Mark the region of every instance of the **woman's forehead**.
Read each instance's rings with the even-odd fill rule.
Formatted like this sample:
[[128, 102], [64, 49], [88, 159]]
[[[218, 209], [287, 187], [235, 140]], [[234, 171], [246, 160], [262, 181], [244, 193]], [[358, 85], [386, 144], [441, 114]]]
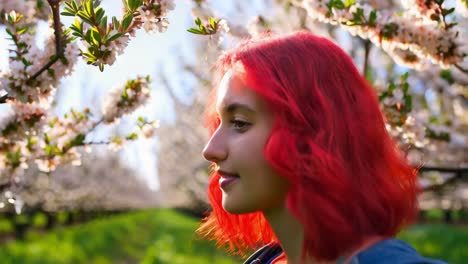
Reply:
[[254, 109], [259, 107], [261, 99], [253, 90], [247, 87], [244, 81], [244, 77], [235, 70], [228, 70], [224, 75], [218, 87], [216, 99], [216, 108], [219, 113], [223, 108], [233, 104], [237, 104], [249, 106]]

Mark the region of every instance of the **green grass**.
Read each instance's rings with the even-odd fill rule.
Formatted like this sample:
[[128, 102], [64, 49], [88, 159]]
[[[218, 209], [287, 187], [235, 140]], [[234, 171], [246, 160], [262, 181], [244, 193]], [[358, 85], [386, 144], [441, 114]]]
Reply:
[[[215, 248], [211, 242], [196, 239], [194, 232], [198, 225], [198, 221], [169, 209], [157, 209], [130, 213], [94, 220], [86, 224], [75, 226], [58, 228], [46, 234], [37, 231], [28, 233], [25, 241], [10, 242], [0, 246], [0, 263], [5, 264], [13, 263], [30, 264], [35, 263], [46, 264], [50, 263], [123, 264], [131, 263], [150, 264], [160, 263], [191, 264], [219, 263], [223, 264], [242, 263], [239, 259], [232, 258], [223, 252]], [[468, 227], [441, 225], [417, 225], [403, 232], [398, 236], [405, 240], [415, 247], [424, 256], [441, 259], [453, 264], [464, 264], [468, 258], [468, 246], [464, 246], [468, 240]], [[44, 219], [36, 219], [41, 224]]]
[[0, 258], [2, 264], [11, 263], [20, 263], [24, 264], [33, 263], [43, 264], [52, 263], [92, 263], [99, 264], [140, 263], [144, 264], [155, 263], [191, 263], [195, 264], [216, 263], [236, 263], [240, 261], [228, 256], [214, 247], [212, 243], [196, 239], [194, 232], [198, 225], [197, 221], [168, 209], [161, 209], [130, 213], [92, 221], [83, 225], [65, 228], [59, 228], [45, 235], [38, 232], [30, 232], [24, 242], [13, 242], [0, 246]]
[[468, 226], [458, 226], [438, 224], [439, 225], [415, 225], [408, 229], [400, 233], [398, 237], [408, 242], [419, 251], [422, 255], [433, 258], [444, 260], [451, 264], [460, 264], [467, 263], [468, 257]]

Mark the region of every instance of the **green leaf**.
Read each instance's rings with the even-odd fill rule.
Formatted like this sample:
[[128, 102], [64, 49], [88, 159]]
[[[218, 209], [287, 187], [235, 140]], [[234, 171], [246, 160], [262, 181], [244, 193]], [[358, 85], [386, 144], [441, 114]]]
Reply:
[[107, 42], [109, 42], [113, 41], [117, 39], [123, 35], [125, 34], [122, 33], [117, 33], [107, 39]]
[[446, 81], [450, 83], [448, 84], [453, 84], [455, 82], [451, 72], [450, 70], [441, 70], [440, 75], [441, 78], [446, 80]]
[[73, 7], [72, 3], [75, 1], [70, 1], [72, 2], [65, 2], [65, 5], [64, 10], [73, 10], [71, 11], [75, 10]]
[[404, 98], [406, 111], [408, 113], [412, 111], [412, 97], [410, 95], [406, 95]]
[[405, 72], [402, 76], [401, 74], [401, 78], [400, 76], [402, 82], [406, 81], [407, 80], [409, 76], [409, 72]]
[[15, 32], [17, 32], [17, 34], [21, 35], [27, 32], [29, 28], [28, 27], [24, 27], [20, 29], [19, 29]]
[[76, 31], [75, 31], [71, 34], [74, 36], [82, 38], [84, 37], [83, 34]]
[[119, 21], [118, 20], [114, 15], [112, 18], [112, 24], [113, 22], [114, 29], [118, 30], [120, 25]]
[[342, 10], [340, 9], [344, 9], [345, 7], [344, 3], [340, 0], [333, 0], [333, 7]]
[[382, 92], [382, 93], [379, 97], [379, 102], [380, 102], [387, 97], [388, 97], [388, 93], [389, 92], [386, 91]]
[[64, 11], [65, 12], [61, 12], [61, 15], [66, 16], [75, 16], [75, 14], [73, 13], [68, 12]]
[[22, 60], [22, 62], [25, 66], [26, 67], [33, 65], [34, 64], [30, 62], [24, 58], [20, 59]]
[[78, 11], [76, 15], [82, 19], [84, 21], [91, 25], [93, 25], [93, 23], [89, 15], [87, 14], [83, 11]]
[[383, 28], [380, 33], [381, 36], [386, 39], [391, 39], [396, 33], [399, 28], [399, 25], [395, 23], [391, 22], [393, 23], [389, 23], [383, 26]]
[[101, 38], [100, 34], [97, 29], [93, 28], [91, 29], [92, 37], [94, 42], [98, 47], [101, 43]]
[[99, 26], [103, 32], [106, 32], [107, 30], [107, 16], [105, 16], [101, 19], [100, 24]]
[[199, 25], [199, 29], [202, 33], [206, 33], [206, 29], [204, 25], [202, 24]]
[[153, 4], [152, 7], [155, 13], [159, 13], [161, 8], [161, 6], [157, 4]]
[[65, 7], [64, 10], [66, 12], [75, 14], [77, 11], [78, 10], [71, 9], [73, 8]]
[[77, 135], [70, 143], [71, 143], [71, 146], [79, 146], [83, 145], [83, 143], [85, 139], [85, 135], [81, 134]]
[[198, 26], [200, 26], [202, 23], [201, 19], [198, 17], [197, 17], [195, 21], [195, 24]]
[[105, 15], [105, 11], [100, 7], [99, 7], [95, 10], [96, 16], [95, 14], [97, 24], [101, 24], [101, 20], [104, 16]]
[[189, 32], [195, 34], [203, 34], [203, 32], [200, 32], [198, 29], [194, 28], [190, 28], [186, 30]]
[[345, 0], [345, 7], [348, 8], [353, 5], [355, 4], [355, 0]]
[[73, 9], [73, 10], [78, 11], [79, 9], [75, 1], [73, 0], [71, 3], [71, 5]]
[[142, 0], [130, 0], [128, 1], [128, 5], [129, 9], [133, 12], [137, 10], [135, 9], [139, 9], [137, 8], [139, 7], [143, 4]]
[[103, 72], [104, 70], [104, 65], [105, 64], [101, 63], [100, 62], [99, 67], [100, 72]]
[[134, 132], [132, 133], [126, 137], [126, 140], [134, 140], [138, 138], [138, 135]]
[[7, 34], [11, 36], [12, 38], [14, 35], [9, 28], [6, 28], [6, 30]]
[[406, 82], [402, 84], [402, 90], [404, 93], [408, 93], [407, 92], [409, 88], [409, 84]]
[[369, 16], [368, 25], [370, 26], [374, 26], [376, 25], [377, 13], [375, 10], [372, 10]]
[[134, 11], [135, 9], [135, 2], [137, 1], [133, 0], [128, 0], [128, 6], [131, 11]]
[[55, 70], [51, 68], [47, 69], [48, 74], [52, 76], [56, 75], [55, 74]]
[[216, 24], [217, 24], [215, 20], [211, 17], [209, 19], [209, 23], [211, 27], [211, 28], [216, 29]]
[[122, 27], [123, 31], [126, 31], [130, 25], [133, 19], [133, 15], [131, 14], [127, 14], [124, 18], [122, 22]]
[[450, 14], [454, 12], [455, 10], [455, 8], [452, 8], [448, 9], [442, 9], [442, 15], [445, 16]]
[[91, 0], [87, 0], [86, 4], [85, 5], [85, 11], [91, 16], [89, 17], [93, 17], [95, 14], [94, 12], [93, 1]]
[[91, 30], [88, 30], [85, 35], [85, 37], [84, 35], [86, 41], [90, 44], [92, 43], [92, 35]]
[[49, 144], [51, 140], [49, 135], [46, 133], [44, 133], [44, 140], [46, 144]]
[[75, 18], [75, 23], [70, 26], [70, 30], [71, 29], [81, 34], [82, 36], [83, 32], [83, 24], [79, 19]]
[[66, 36], [69, 35], [71, 31], [71, 29], [69, 28], [67, 29], [62, 33]]

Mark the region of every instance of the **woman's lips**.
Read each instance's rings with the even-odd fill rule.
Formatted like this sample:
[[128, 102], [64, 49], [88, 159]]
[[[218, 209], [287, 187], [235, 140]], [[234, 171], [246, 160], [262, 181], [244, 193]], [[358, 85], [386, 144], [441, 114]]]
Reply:
[[238, 174], [235, 174], [222, 171], [218, 170], [218, 174], [221, 176], [219, 180], [219, 184], [222, 189], [224, 189], [229, 185], [239, 179], [239, 178]]
[[224, 189], [232, 183], [238, 180], [240, 178], [238, 177], [229, 177], [225, 178], [221, 177], [219, 181], [219, 184], [222, 189]]

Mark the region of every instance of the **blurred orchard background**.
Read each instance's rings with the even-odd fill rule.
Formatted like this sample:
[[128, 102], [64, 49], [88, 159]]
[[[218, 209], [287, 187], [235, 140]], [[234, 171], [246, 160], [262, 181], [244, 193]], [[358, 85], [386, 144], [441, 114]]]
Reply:
[[421, 214], [418, 223], [398, 235], [425, 255], [455, 263], [465, 263], [468, 258], [468, 164], [467, 147], [468, 117], [467, 113], [468, 81], [468, 1], [316, 0], [189, 1], [155, 0], [92, 1], [88, 0], [0, 0], [0, 258], [2, 263], [240, 263], [239, 257], [230, 257], [209, 242], [199, 240], [193, 232], [208, 209], [205, 194], [208, 168], [200, 153], [208, 137], [202, 125], [202, 115], [211, 80], [210, 68], [217, 56], [244, 38], [268, 31], [281, 34], [299, 30], [307, 30], [334, 40], [353, 58], [358, 68], [374, 86], [387, 120], [387, 127], [413, 166], [418, 169], [423, 192], [420, 197]]

